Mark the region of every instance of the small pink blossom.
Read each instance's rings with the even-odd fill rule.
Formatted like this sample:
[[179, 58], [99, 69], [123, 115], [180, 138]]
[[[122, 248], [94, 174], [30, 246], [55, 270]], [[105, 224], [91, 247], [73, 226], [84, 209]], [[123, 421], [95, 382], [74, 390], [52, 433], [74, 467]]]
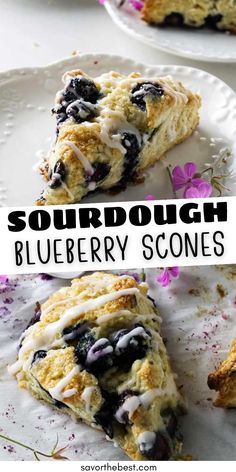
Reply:
[[180, 272], [179, 267], [169, 267], [171, 268], [166, 268], [162, 270], [161, 274], [157, 277], [156, 281], [164, 287], [167, 287], [171, 282], [171, 278], [178, 278]]
[[204, 181], [197, 186], [199, 187], [196, 187], [192, 186], [186, 189], [185, 194], [185, 198], [206, 198], [211, 196], [212, 192], [213, 189], [211, 184], [208, 182]]
[[5, 275], [0, 275], [0, 285], [2, 283], [3, 284], [7, 282], [8, 281], [8, 277]]
[[146, 197], [145, 195], [145, 200], [148, 201], [156, 200], [156, 197], [153, 195], [147, 195]]
[[172, 182], [174, 191], [177, 191], [181, 189], [184, 189], [184, 195], [183, 193], [184, 198], [186, 196], [186, 192], [189, 187], [198, 187], [201, 183], [205, 182], [204, 180], [200, 178], [196, 175], [197, 171], [197, 167], [195, 163], [193, 162], [187, 162], [183, 167], [183, 169], [181, 166], [177, 166], [173, 169], [172, 174]]
[[142, 0], [129, 0], [129, 2], [136, 10], [141, 11], [143, 7], [144, 4]]

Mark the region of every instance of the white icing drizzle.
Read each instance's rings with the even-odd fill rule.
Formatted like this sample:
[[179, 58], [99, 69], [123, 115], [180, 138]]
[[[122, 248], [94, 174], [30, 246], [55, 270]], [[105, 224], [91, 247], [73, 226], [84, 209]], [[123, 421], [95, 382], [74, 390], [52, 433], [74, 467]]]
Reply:
[[77, 365], [67, 374], [67, 375], [58, 382], [56, 386], [48, 389], [48, 390], [53, 399], [60, 401], [63, 400], [63, 396], [62, 391], [71, 380], [81, 371], [81, 367]]
[[151, 389], [138, 396], [131, 396], [127, 398], [117, 411], [115, 415], [116, 419], [121, 423], [125, 423], [124, 413], [128, 413], [130, 419], [135, 411], [141, 406], [147, 409], [151, 404], [156, 397], [162, 397], [166, 395], [170, 396], [174, 395], [178, 396], [178, 391], [174, 381], [174, 378], [172, 374], [170, 374], [167, 381], [165, 388], [157, 388]]
[[89, 116], [89, 112], [95, 110], [95, 105], [89, 102], [83, 100], [83, 99], [80, 98], [71, 103], [67, 106], [66, 111], [67, 115], [71, 109], [72, 111], [75, 107], [78, 111], [78, 115], [81, 119], [85, 119]]
[[[175, 90], [168, 84], [167, 84], [166, 80], [168, 77], [164, 79], [158, 79], [158, 83], [160, 83], [166, 93], [172, 97], [176, 101], [174, 102], [178, 103], [180, 99], [182, 101], [185, 103], [188, 103], [189, 98], [188, 98], [187, 94], [179, 91], [180, 90]], [[171, 77], [170, 79], [172, 79]]]
[[124, 417], [124, 413], [128, 413], [130, 419], [131, 418], [132, 418], [133, 413], [137, 410], [140, 405], [140, 400], [138, 396], [132, 396], [128, 398], [127, 398], [121, 407], [116, 411], [115, 416], [118, 422], [121, 423], [125, 423], [126, 421]]
[[76, 388], [71, 388], [73, 389], [64, 390], [66, 391], [62, 392], [61, 396], [63, 397], [61, 398], [68, 398], [75, 395], [78, 392]]
[[9, 374], [13, 376], [15, 375], [21, 370], [22, 366], [22, 362], [19, 360], [16, 361], [16, 362], [11, 365], [10, 364], [7, 368]]
[[91, 398], [94, 391], [96, 391], [96, 387], [92, 386], [90, 387], [86, 387], [83, 392], [81, 397], [82, 399], [85, 403], [85, 408], [87, 413], [91, 412], [90, 411], [91, 403]]
[[61, 142], [56, 145], [60, 147], [65, 146], [66, 146], [70, 147], [73, 151], [75, 155], [78, 159], [88, 175], [93, 175], [94, 171], [94, 170], [90, 162], [89, 161], [81, 151], [77, 145], [76, 145], [72, 142], [68, 140], [65, 140]]
[[140, 434], [139, 434], [137, 442], [140, 447], [140, 451], [143, 452], [151, 450], [154, 444], [156, 439], [156, 435], [154, 432], [146, 431]]
[[119, 311], [103, 315], [97, 318], [96, 323], [97, 324], [99, 325], [107, 321], [109, 321], [117, 317], [123, 316], [127, 316], [132, 315], [132, 314], [133, 313], [128, 310], [121, 310]]
[[126, 348], [131, 338], [135, 336], [140, 335], [144, 338], [149, 338], [149, 336], [146, 332], [143, 327], [140, 326], [135, 328], [120, 338], [116, 346], [116, 352], [122, 349]]
[[[93, 345], [89, 350], [87, 354], [86, 361], [86, 365], [90, 364], [96, 361], [97, 359], [113, 352], [113, 348], [110, 344], [107, 338], [99, 338]], [[105, 344], [105, 346], [106, 347], [101, 347]], [[109, 344], [107, 345], [106, 345], [108, 342]]]
[[[126, 149], [121, 143], [121, 133], [125, 132], [131, 132], [136, 135], [138, 141], [140, 145], [142, 140], [141, 135], [138, 129], [133, 125], [127, 121], [122, 111], [117, 109], [113, 110], [107, 107], [101, 109], [100, 116], [95, 119], [101, 125], [100, 138], [108, 147], [115, 148], [119, 150], [124, 154], [126, 153]], [[112, 130], [115, 130], [115, 134], [111, 136]]]
[[[61, 300], [50, 305], [47, 308], [43, 309], [41, 316], [41, 320], [45, 319], [46, 315], [52, 311], [55, 308], [65, 303], [65, 302], [74, 301], [78, 301], [88, 292], [85, 290], [77, 296], [69, 297], [65, 300]], [[30, 332], [27, 330], [24, 332], [28, 334]], [[34, 328], [34, 326], [30, 327], [33, 328]]]

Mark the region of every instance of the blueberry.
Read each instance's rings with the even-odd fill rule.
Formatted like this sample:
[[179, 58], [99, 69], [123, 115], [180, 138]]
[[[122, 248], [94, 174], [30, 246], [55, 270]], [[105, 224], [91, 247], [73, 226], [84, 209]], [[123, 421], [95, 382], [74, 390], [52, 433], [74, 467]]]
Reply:
[[45, 358], [47, 355], [47, 351], [43, 350], [38, 350], [40, 351], [36, 351], [33, 356], [32, 363], [32, 364], [40, 360]]
[[78, 99], [71, 103], [66, 109], [66, 113], [68, 117], [72, 117], [77, 123], [80, 123], [84, 121], [87, 121], [95, 117], [96, 113], [95, 108], [92, 104], [88, 104], [81, 99]]
[[96, 340], [92, 333], [88, 330], [80, 336], [78, 344], [76, 348], [75, 355], [78, 362], [79, 363], [86, 367], [86, 370], [98, 376], [108, 369], [113, 366], [113, 349], [110, 343], [107, 339], [101, 340]]
[[217, 14], [215, 15], [210, 15], [205, 18], [205, 25], [210, 28], [216, 29], [218, 28], [218, 24], [222, 19], [223, 18], [222, 14]]
[[139, 83], [133, 88], [131, 93], [132, 95], [131, 99], [132, 103], [136, 104], [142, 111], [146, 111], [146, 102], [145, 98], [149, 96], [152, 100], [162, 97], [164, 94], [164, 90], [162, 86], [160, 84], [156, 83], [146, 82], [142, 82], [144, 83]]
[[53, 174], [52, 171], [49, 176], [50, 178], [50, 180], [48, 184], [51, 189], [55, 189], [61, 186], [62, 181], [65, 179], [66, 173], [65, 166], [62, 160], [58, 160], [55, 165], [53, 170]]
[[36, 302], [35, 310], [34, 314], [32, 318], [28, 324], [26, 328], [27, 329], [31, 326], [40, 321], [41, 313], [41, 306], [39, 302]]
[[77, 340], [80, 338], [81, 334], [85, 332], [87, 328], [87, 323], [88, 322], [84, 321], [80, 323], [78, 323], [70, 327], [65, 328], [62, 332], [62, 335], [64, 339], [67, 343], [70, 342]]
[[77, 99], [81, 98], [85, 101], [95, 104], [99, 97], [99, 91], [93, 81], [83, 77], [75, 77], [74, 79], [73, 77], [63, 93], [63, 99], [62, 104], [64, 104], [64, 100], [68, 104]]
[[184, 25], [184, 18], [182, 14], [175, 12], [173, 12], [165, 17], [164, 24], [165, 25], [169, 26], [180, 27]]
[[164, 95], [164, 91], [163, 87], [159, 84], [157, 83], [147, 82], [143, 82], [136, 85], [135, 86], [132, 91], [132, 96], [131, 101], [136, 105], [143, 111], [147, 110], [146, 109], [146, 102], [145, 98], [150, 96], [153, 100], [161, 97]]
[[142, 326], [143, 330], [143, 333], [130, 335], [134, 328], [130, 329], [122, 329], [112, 335], [111, 341], [114, 348], [116, 365], [125, 371], [129, 370], [134, 362], [138, 359], [142, 359], [146, 354], [148, 346], [147, 339], [149, 336]]
[[155, 441], [152, 446], [150, 448], [150, 444], [143, 442], [140, 446], [140, 451], [147, 459], [152, 460], [158, 461], [159, 460], [169, 460], [171, 456], [171, 452], [170, 441], [169, 441], [167, 436], [164, 435], [164, 433], [158, 432], [154, 434], [156, 434]]
[[128, 132], [124, 132], [122, 136], [122, 144], [126, 151], [124, 160], [123, 177], [126, 181], [129, 180], [132, 175], [133, 174], [138, 163], [138, 156], [140, 151], [140, 147], [139, 142], [137, 136], [133, 133]]
[[52, 112], [56, 114], [57, 125], [59, 125], [63, 122], [68, 118], [66, 111], [66, 106], [62, 106], [56, 109], [52, 109]]
[[100, 425], [105, 433], [106, 435], [107, 433], [108, 437], [112, 439], [114, 434], [113, 429], [113, 427], [111, 418], [111, 412], [108, 404], [105, 402], [99, 411], [95, 416], [94, 414], [94, 419], [98, 425]]
[[103, 163], [95, 162], [93, 165], [94, 172], [91, 176], [87, 176], [86, 179], [87, 182], [100, 182], [106, 178], [110, 171], [111, 167], [107, 163]]
[[75, 355], [76, 353], [76, 358], [80, 364], [85, 365], [87, 354], [91, 347], [95, 344], [96, 340], [91, 331], [89, 330], [88, 330], [80, 336], [79, 341], [77, 345]]

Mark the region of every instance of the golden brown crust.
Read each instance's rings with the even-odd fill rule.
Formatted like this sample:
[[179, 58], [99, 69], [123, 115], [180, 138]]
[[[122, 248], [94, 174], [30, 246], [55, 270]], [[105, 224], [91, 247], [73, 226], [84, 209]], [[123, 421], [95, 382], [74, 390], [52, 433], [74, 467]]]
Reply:
[[209, 388], [218, 392], [218, 396], [213, 405], [220, 407], [229, 408], [236, 407], [236, 338], [232, 344], [230, 351], [226, 360], [222, 362], [217, 370], [208, 376], [208, 384]]

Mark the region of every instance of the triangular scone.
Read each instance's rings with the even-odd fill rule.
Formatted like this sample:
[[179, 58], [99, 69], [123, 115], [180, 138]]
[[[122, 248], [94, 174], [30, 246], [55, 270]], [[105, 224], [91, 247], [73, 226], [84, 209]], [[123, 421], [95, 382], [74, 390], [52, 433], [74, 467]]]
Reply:
[[222, 362], [218, 369], [213, 373], [208, 376], [208, 384], [209, 388], [218, 392], [218, 395], [214, 403], [215, 406], [227, 408], [231, 408], [236, 407], [236, 338], [232, 344], [230, 351], [226, 360]]
[[151, 24], [154, 24], [166, 26], [201, 28], [205, 26], [209, 28], [221, 31], [229, 31], [235, 34], [236, 32], [236, 6], [235, 1], [223, 0], [202, 0], [198, 1], [192, 0], [144, 0], [144, 4], [141, 12], [142, 18]]
[[144, 283], [138, 284], [132, 276], [120, 276], [101, 272], [73, 280], [70, 287], [63, 288], [52, 295], [33, 319], [34, 324], [23, 333], [17, 362], [9, 368], [9, 372], [17, 377], [20, 387], [27, 388], [37, 397], [74, 415], [88, 424], [101, 429], [132, 458], [138, 460], [166, 460], [177, 455], [181, 448], [181, 440], [178, 429], [178, 414], [183, 412], [184, 403], [175, 383], [175, 375], [172, 371], [166, 349], [160, 334], [160, 318], [153, 302], [147, 295], [148, 286]]
[[57, 95], [54, 111], [57, 119], [57, 137], [55, 143], [47, 158], [40, 167], [40, 172], [48, 182], [46, 188], [36, 203], [40, 205], [51, 204], [64, 204], [78, 202], [87, 194], [97, 189], [106, 190], [110, 189], [117, 190], [124, 188], [128, 182], [136, 179], [147, 168], [151, 166], [175, 145], [183, 141], [193, 132], [199, 121], [200, 97], [189, 90], [179, 81], [174, 81], [171, 77], [159, 78], [146, 78], [135, 72], [127, 77], [115, 72], [111, 72], [92, 79], [79, 69], [65, 74], [63, 79], [65, 86]]

